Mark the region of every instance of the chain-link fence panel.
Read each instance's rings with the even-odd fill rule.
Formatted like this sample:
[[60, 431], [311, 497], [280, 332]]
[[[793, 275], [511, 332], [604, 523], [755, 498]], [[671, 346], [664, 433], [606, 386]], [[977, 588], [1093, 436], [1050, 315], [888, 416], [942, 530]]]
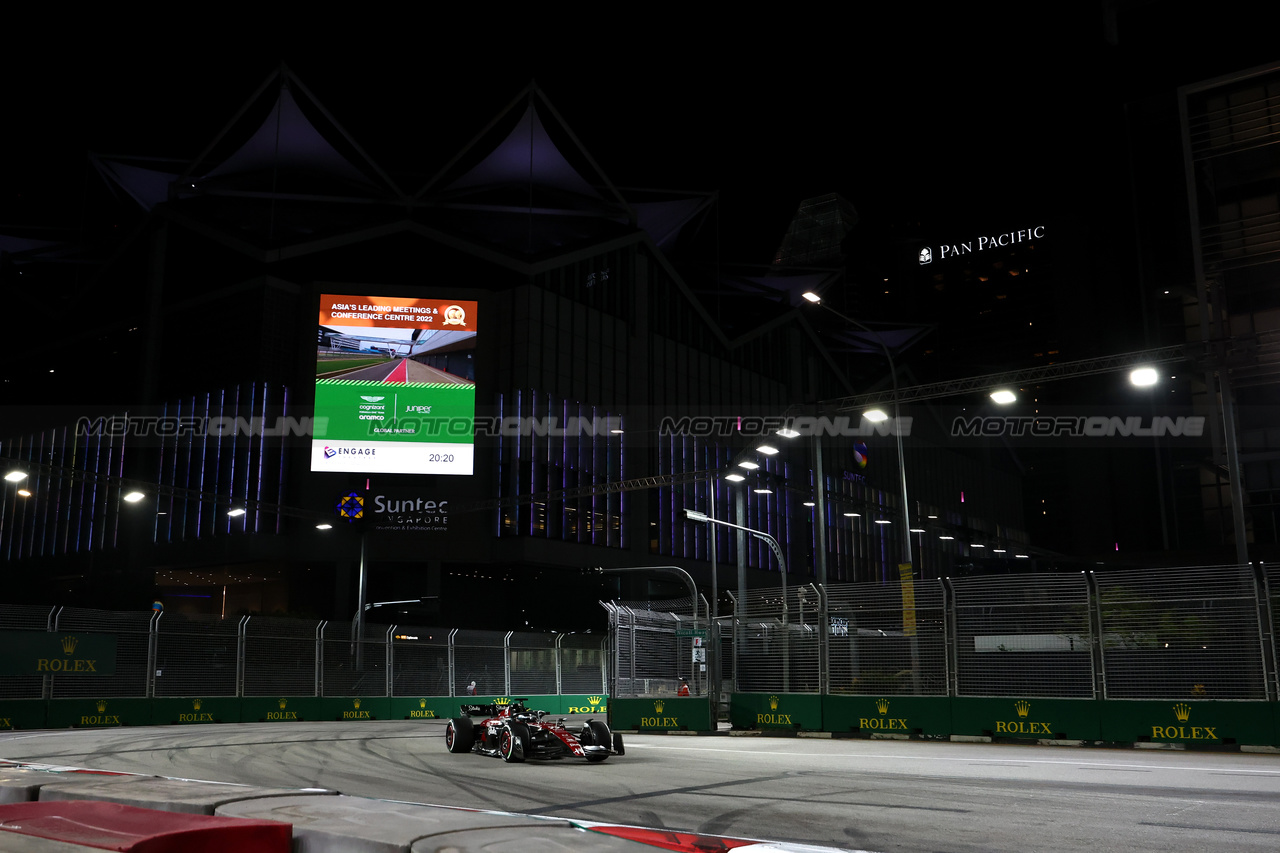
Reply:
[[[28, 631], [47, 632], [52, 630], [54, 615], [58, 608], [46, 606], [24, 605], [1, 605], [0, 610], [0, 630], [11, 631]], [[35, 674], [31, 675], [10, 675], [0, 680], [0, 698], [14, 699], [21, 698], [43, 699], [44, 675]]]
[[446, 696], [457, 695], [451, 689], [449, 673], [449, 629], [398, 625], [392, 637], [392, 696]]
[[51, 677], [51, 698], [111, 697], [147, 697], [150, 660], [150, 625], [153, 617], [151, 612], [118, 612], [73, 608], [62, 608], [55, 617], [55, 630], [59, 632], [74, 632], [79, 631], [114, 635], [116, 642], [116, 655], [114, 675], [67, 675]]
[[1002, 575], [952, 579], [955, 621], [956, 696], [1005, 696], [1093, 698], [1094, 684], [1088, 585], [1085, 574]]
[[325, 622], [322, 631], [322, 673], [321, 696], [332, 697], [363, 696], [387, 696], [387, 663], [390, 626], [365, 622], [362, 635], [357, 636], [354, 622]]
[[1265, 624], [1270, 624], [1269, 644], [1270, 642], [1272, 683], [1271, 700], [1280, 699], [1280, 565], [1266, 566], [1264, 573], [1265, 594], [1268, 616]]
[[1258, 586], [1251, 565], [1171, 569], [1094, 572], [1098, 593], [1106, 699], [1266, 699], [1266, 687]]
[[696, 629], [709, 629], [705, 621], [694, 622], [692, 599], [686, 598], [665, 601], [643, 602], [619, 602], [607, 605], [614, 638], [614, 696], [625, 697], [679, 695], [683, 677], [691, 695], [705, 692], [705, 679], [693, 660], [694, 640], [699, 637]]
[[814, 587], [802, 586], [788, 588], [785, 593], [780, 589], [749, 591], [739, 603], [743, 610], [742, 618], [738, 620], [736, 643], [737, 689], [741, 692], [769, 692], [816, 693], [820, 691], [820, 658], [823, 626], [821, 622], [821, 597]]
[[905, 591], [902, 584], [841, 584], [828, 587], [828, 607], [829, 623], [828, 652], [830, 665], [829, 689], [832, 694], [868, 695], [877, 694], [947, 696], [947, 652], [944, 590], [940, 579], [914, 581]]
[[557, 661], [556, 634], [512, 633], [508, 640], [508, 660], [510, 675], [510, 692], [515, 698], [536, 695], [551, 695], [557, 693]]
[[272, 617], [251, 616], [243, 623], [244, 643], [244, 680], [243, 695], [247, 697], [270, 696], [319, 696], [316, 667], [320, 622]]
[[154, 695], [160, 697], [193, 696], [236, 696], [238, 634], [239, 618], [227, 619], [205, 615], [187, 615], [165, 612], [155, 619], [156, 640]]
[[560, 639], [561, 694], [591, 694], [607, 692], [607, 638], [598, 634], [567, 634]]
[[456, 629], [453, 635], [454, 675], [457, 688], [454, 695], [465, 695], [470, 692], [469, 685], [474, 681], [476, 694], [482, 696], [502, 696], [508, 692], [505, 634], [501, 632], [467, 629]]

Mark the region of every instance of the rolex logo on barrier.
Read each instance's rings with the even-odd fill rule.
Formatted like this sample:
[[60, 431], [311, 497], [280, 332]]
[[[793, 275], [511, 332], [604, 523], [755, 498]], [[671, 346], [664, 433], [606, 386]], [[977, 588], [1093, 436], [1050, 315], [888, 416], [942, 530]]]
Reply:
[[1031, 709], [1031, 703], [1025, 700], [1016, 700], [1013, 705], [1018, 719], [1009, 721], [996, 721], [995, 731], [996, 735], [1014, 735], [1018, 736], [1033, 735], [1052, 736], [1052, 728], [1051, 723], [1027, 720]]
[[640, 728], [675, 729], [679, 728], [678, 718], [674, 717], [669, 718], [662, 716], [665, 706], [664, 700], [659, 699], [654, 701], [654, 709], [657, 716], [640, 718]]
[[[203, 722], [214, 722], [212, 713], [180, 713], [178, 716], [178, 722], [182, 723]], [[192, 700], [192, 707], [195, 712], [199, 712], [202, 708], [203, 702], [203, 698], [196, 698]]]
[[427, 700], [424, 698], [420, 698], [419, 701], [419, 707], [425, 709]]
[[[1202, 726], [1171, 725], [1167, 726], [1152, 726], [1151, 741], [1200, 741], [1221, 740], [1215, 731], [1216, 726]], [[1178, 723], [1185, 723], [1190, 720], [1192, 707], [1185, 703], [1178, 703], [1172, 706], [1173, 713]]]
[[279, 698], [277, 701], [279, 711], [272, 711], [267, 713], [266, 718], [269, 721], [297, 720], [297, 711], [286, 711], [287, 703], [287, 698]]
[[427, 709], [427, 698], [418, 699], [419, 709], [410, 711], [410, 718], [436, 718], [436, 714], [434, 709]]
[[342, 719], [371, 719], [370, 712], [359, 710], [361, 706], [361, 698], [353, 698], [353, 706], [354, 710], [348, 711], [344, 711], [342, 715]]
[[508, 697], [496, 697], [494, 701], [494, 705], [505, 706], [511, 704], [511, 699]]
[[69, 655], [73, 654], [79, 642], [78, 638], [74, 636], [69, 635], [61, 638], [61, 646], [64, 654]]
[[361, 699], [357, 698], [353, 700], [353, 705], [355, 709], [359, 709], [361, 704]]
[[588, 705], [582, 706], [570, 706], [567, 710], [569, 714], [603, 712], [608, 709], [600, 703], [604, 703], [604, 698], [600, 696], [589, 696], [587, 699]]
[[890, 701], [884, 697], [875, 701], [875, 706], [881, 717], [859, 718], [859, 729], [878, 731], [886, 730], [907, 731], [907, 723], [906, 718], [893, 718], [887, 717]]
[[118, 715], [108, 715], [104, 713], [108, 704], [106, 700], [98, 699], [95, 704], [97, 715], [85, 715], [81, 717], [79, 725], [121, 725]]
[[772, 694], [768, 699], [770, 713], [759, 713], [757, 716], [757, 723], [767, 725], [793, 725], [789, 714], [783, 713], [777, 713], [780, 701], [778, 696]]

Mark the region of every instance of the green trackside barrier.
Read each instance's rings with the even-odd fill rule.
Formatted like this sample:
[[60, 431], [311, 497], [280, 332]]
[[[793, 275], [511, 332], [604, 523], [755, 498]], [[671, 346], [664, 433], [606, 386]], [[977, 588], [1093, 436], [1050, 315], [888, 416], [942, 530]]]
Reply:
[[191, 697], [189, 698], [155, 698], [151, 700], [152, 706], [151, 723], [157, 725], [204, 723], [237, 723], [241, 721], [241, 699], [236, 697]]
[[1275, 703], [1259, 701], [1195, 701], [1110, 700], [1102, 704], [1102, 740], [1119, 742], [1181, 743], [1190, 746], [1215, 747], [1238, 745], [1271, 745], [1277, 742], [1277, 727]]
[[75, 699], [54, 699], [48, 701], [47, 724], [48, 728], [131, 726], [151, 725], [152, 719], [152, 700], [143, 698], [79, 698]]
[[1269, 744], [1280, 749], [1280, 702], [1270, 702], [1273, 713], [1273, 739]]
[[823, 696], [816, 694], [796, 694], [786, 693], [774, 694], [734, 693], [731, 698], [729, 717], [732, 725], [736, 729], [802, 731], [823, 731]]
[[327, 721], [333, 717], [325, 713], [325, 700], [314, 696], [304, 697], [245, 697], [241, 699], [241, 722], [284, 722], [307, 721]]
[[31, 729], [47, 728], [47, 702], [43, 699], [11, 699], [9, 700], [0, 700], [0, 730]]
[[825, 695], [823, 699], [823, 720], [826, 730], [835, 733], [851, 732], [864, 737], [880, 734], [911, 736], [935, 736], [948, 737], [952, 732], [951, 700], [946, 697]]
[[608, 725], [615, 730], [662, 731], [714, 731], [716, 727], [712, 720], [710, 702], [707, 697], [615, 698], [609, 700]]
[[323, 697], [321, 701], [321, 719], [343, 721], [385, 720], [390, 718], [390, 697]]
[[985, 736], [997, 739], [1009, 738], [1039, 740], [1103, 740], [1100, 722], [1100, 703], [1091, 699], [1069, 699], [1032, 697], [978, 698], [952, 697], [951, 701], [952, 735]]

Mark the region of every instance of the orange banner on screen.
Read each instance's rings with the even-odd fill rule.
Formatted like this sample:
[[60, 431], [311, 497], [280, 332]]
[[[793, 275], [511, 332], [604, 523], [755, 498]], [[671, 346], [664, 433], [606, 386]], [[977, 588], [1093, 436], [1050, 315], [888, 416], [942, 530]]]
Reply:
[[324, 326], [343, 327], [421, 328], [451, 331], [476, 331], [477, 302], [471, 301], [321, 294], [318, 324]]

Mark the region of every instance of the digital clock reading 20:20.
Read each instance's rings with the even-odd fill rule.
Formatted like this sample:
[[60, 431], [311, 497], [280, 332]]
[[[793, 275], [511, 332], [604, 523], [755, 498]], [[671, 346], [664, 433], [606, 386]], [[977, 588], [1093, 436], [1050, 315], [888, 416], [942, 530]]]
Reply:
[[428, 454], [428, 462], [445, 463], [450, 463], [454, 461], [454, 457], [453, 454]]

